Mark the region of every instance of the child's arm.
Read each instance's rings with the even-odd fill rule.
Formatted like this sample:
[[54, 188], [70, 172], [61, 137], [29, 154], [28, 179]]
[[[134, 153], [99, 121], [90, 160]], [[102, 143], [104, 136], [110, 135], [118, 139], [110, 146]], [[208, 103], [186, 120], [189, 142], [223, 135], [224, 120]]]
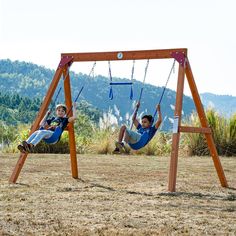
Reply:
[[75, 121], [77, 119], [76, 114], [76, 103], [73, 103], [73, 116], [72, 116], [68, 118], [68, 122], [71, 123]]
[[136, 105], [136, 108], [133, 114], [132, 119], [134, 126], [137, 128], [139, 124], [139, 122], [136, 118], [138, 109], [140, 107], [140, 103], [139, 101]]
[[44, 127], [46, 124], [46, 120], [47, 120], [49, 115], [51, 114], [51, 110], [48, 110], [47, 112], [41, 121], [39, 125], [40, 127]]
[[155, 125], [155, 128], [158, 129], [162, 121], [162, 116], [160, 108], [160, 104], [158, 104], [156, 108], [158, 112], [158, 119]]

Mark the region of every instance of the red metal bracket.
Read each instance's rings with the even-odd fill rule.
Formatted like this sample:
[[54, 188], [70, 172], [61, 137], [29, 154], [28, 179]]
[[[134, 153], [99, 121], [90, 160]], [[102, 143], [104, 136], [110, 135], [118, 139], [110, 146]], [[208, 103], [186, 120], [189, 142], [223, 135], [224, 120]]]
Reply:
[[64, 67], [67, 63], [69, 67], [73, 62], [73, 56], [63, 56], [61, 59], [60, 64], [59, 62], [58, 68], [61, 68]]
[[184, 53], [182, 52], [171, 52], [171, 56], [183, 66], [185, 65], [185, 59], [186, 57]]

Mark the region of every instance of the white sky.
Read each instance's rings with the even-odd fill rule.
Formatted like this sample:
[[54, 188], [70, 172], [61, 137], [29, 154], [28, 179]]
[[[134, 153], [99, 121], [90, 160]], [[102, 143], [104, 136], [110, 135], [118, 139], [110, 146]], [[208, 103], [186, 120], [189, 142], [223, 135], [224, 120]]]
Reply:
[[[198, 88], [200, 93], [209, 92], [220, 94], [227, 94], [236, 96], [236, 90], [234, 85], [236, 62], [235, 58], [236, 52], [236, 0], [200, 0], [196, 1], [190, 0], [121, 0], [117, 1], [105, 0], [71, 0], [67, 1], [57, 0], [0, 0], [0, 59], [22, 60], [39, 64], [49, 68], [56, 69], [60, 59], [60, 52], [114, 51], [177, 48], [188, 48], [188, 55]], [[165, 83], [172, 61], [167, 60], [151, 61], [147, 78], [148, 83], [161, 86]], [[121, 77], [130, 77], [131, 61], [112, 62], [113, 75]], [[82, 63], [72, 67], [75, 72], [89, 73], [92, 63]], [[142, 80], [145, 61], [138, 61], [136, 65], [135, 78]], [[107, 76], [107, 63], [97, 63], [96, 74], [103, 74]], [[173, 78], [169, 84], [170, 88], [175, 89], [177, 79]], [[189, 94], [188, 89], [184, 93]]]

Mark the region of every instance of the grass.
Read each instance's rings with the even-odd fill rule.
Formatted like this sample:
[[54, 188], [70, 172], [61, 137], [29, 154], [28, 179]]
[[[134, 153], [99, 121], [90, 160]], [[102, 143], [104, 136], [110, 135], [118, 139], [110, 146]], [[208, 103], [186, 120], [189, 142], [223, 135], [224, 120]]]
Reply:
[[178, 164], [177, 193], [171, 193], [167, 192], [169, 157], [146, 156], [136, 155], [130, 156], [122, 155], [118, 156], [108, 155], [78, 155], [79, 171], [80, 179], [76, 180], [71, 177], [69, 156], [65, 154], [58, 155], [50, 154], [32, 154], [28, 157], [17, 184], [8, 184], [8, 179], [19, 155], [13, 154], [0, 154], [0, 184], [1, 188], [0, 195], [0, 235], [208, 235], [236, 235], [236, 209], [235, 205], [236, 197], [236, 165], [235, 158], [221, 158], [227, 179], [231, 188], [221, 188], [210, 157], [180, 157]]

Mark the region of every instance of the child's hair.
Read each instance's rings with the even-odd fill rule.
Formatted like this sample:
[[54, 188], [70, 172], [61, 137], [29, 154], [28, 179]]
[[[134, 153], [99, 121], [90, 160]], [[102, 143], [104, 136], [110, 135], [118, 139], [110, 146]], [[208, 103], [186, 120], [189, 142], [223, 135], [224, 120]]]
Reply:
[[61, 108], [66, 112], [67, 111], [67, 107], [63, 104], [59, 104], [56, 106], [56, 110], [59, 110], [57, 109]]
[[153, 118], [152, 115], [145, 115], [140, 119], [144, 119], [145, 118], [151, 123]]

